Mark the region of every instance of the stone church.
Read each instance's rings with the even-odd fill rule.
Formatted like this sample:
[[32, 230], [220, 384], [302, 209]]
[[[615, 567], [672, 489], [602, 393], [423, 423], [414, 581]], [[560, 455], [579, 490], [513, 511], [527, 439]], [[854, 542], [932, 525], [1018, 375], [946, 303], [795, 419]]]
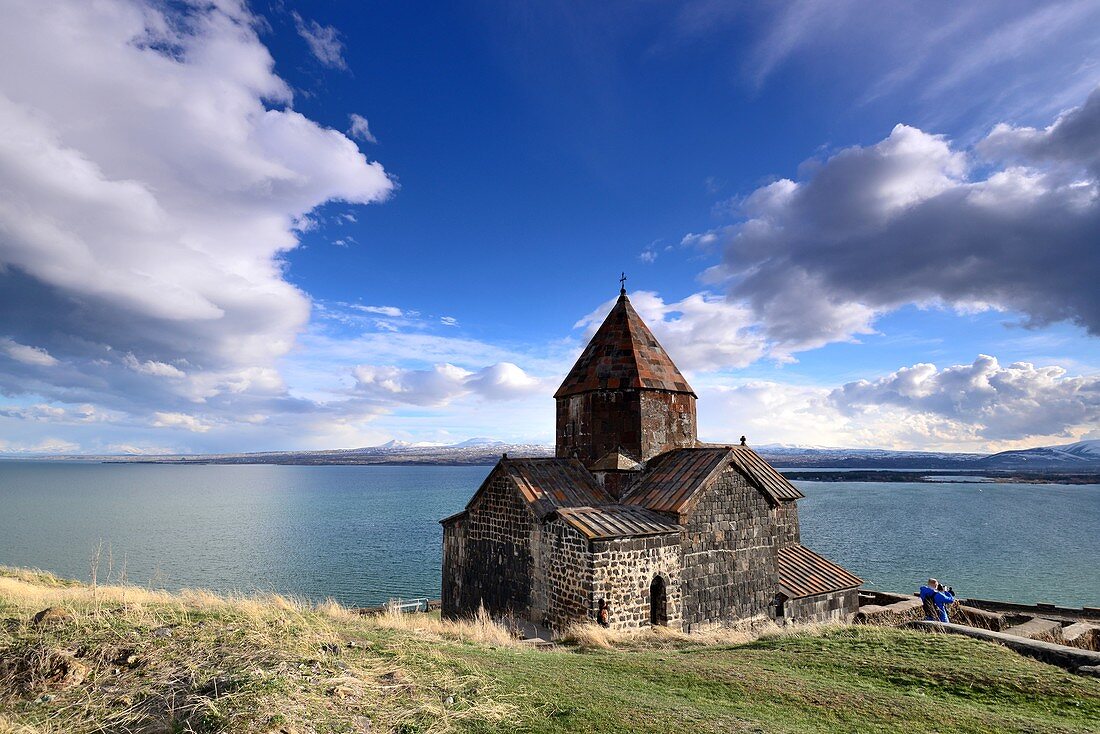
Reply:
[[611, 627], [626, 630], [656, 623], [690, 631], [746, 619], [771, 617], [780, 622], [842, 619], [857, 610], [859, 577], [800, 544], [797, 501], [804, 495], [748, 446], [704, 444], [697, 439], [696, 394], [629, 302], [625, 290], [555, 394], [557, 406], [556, 458], [501, 458], [461, 513], [443, 519], [442, 611], [448, 618], [473, 614], [481, 604], [492, 613], [522, 618], [560, 631], [574, 621], [594, 620], [601, 600], [607, 602]]

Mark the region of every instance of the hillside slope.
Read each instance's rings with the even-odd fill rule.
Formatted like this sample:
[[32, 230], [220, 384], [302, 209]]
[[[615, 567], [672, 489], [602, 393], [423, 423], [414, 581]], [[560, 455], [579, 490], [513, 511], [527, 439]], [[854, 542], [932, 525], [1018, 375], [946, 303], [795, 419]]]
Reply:
[[[648, 633], [621, 643], [621, 649], [586, 651], [567, 647], [549, 652], [526, 649], [489, 622], [451, 625], [425, 615], [360, 617], [331, 604], [312, 607], [279, 597], [227, 599], [203, 592], [163, 593], [130, 587], [89, 589], [45, 574], [0, 570], [0, 732], [264, 732], [287, 734], [314, 732], [527, 732], [810, 731], [1079, 732], [1100, 730], [1100, 681], [1075, 676], [987, 644], [960, 637], [931, 638], [920, 633], [865, 627], [835, 627], [767, 637], [741, 644], [692, 643], [681, 636]], [[66, 610], [36, 623], [32, 617], [45, 607]]]

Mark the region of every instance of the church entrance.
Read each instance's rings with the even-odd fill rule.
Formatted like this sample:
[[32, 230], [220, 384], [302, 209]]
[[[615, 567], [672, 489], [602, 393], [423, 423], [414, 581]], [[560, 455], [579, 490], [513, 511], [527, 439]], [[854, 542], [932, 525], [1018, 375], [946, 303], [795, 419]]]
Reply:
[[650, 624], [665, 626], [668, 622], [666, 591], [666, 585], [664, 579], [658, 575], [653, 578], [650, 588]]

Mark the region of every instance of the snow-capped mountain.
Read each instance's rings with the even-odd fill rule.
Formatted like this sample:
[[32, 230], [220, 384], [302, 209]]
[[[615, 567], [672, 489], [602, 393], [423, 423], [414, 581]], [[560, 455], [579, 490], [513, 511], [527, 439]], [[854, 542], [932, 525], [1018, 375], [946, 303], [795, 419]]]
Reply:
[[1022, 450], [1005, 451], [984, 458], [979, 462], [980, 468], [1048, 468], [1071, 469], [1100, 469], [1100, 439], [1093, 439], [1063, 445], [1040, 447]]

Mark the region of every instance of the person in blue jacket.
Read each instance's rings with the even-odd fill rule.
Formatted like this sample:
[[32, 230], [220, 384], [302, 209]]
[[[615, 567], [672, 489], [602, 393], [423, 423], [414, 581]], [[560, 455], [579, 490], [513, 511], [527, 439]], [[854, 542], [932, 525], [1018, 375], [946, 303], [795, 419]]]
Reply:
[[932, 621], [949, 622], [947, 607], [955, 601], [953, 590], [949, 587], [945, 588], [934, 578], [929, 578], [927, 585], [920, 587], [919, 594], [922, 602], [926, 621]]

